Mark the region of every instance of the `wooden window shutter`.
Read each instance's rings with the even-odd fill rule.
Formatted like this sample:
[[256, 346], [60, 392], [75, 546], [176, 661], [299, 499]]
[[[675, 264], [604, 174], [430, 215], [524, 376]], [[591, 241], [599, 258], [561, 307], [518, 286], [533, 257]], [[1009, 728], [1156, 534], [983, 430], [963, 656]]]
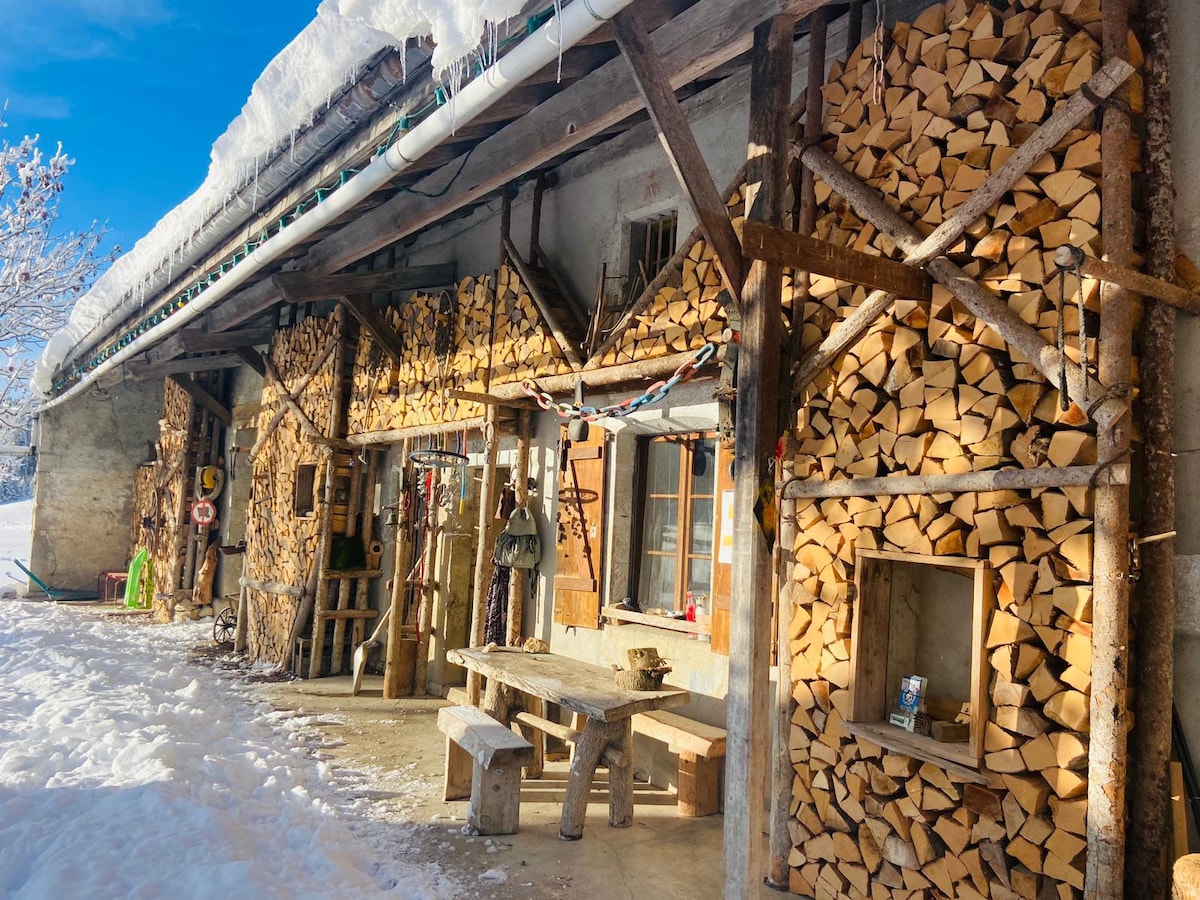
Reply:
[[[554, 622], [562, 625], [599, 628], [604, 561], [603, 550], [606, 470], [605, 461], [605, 431], [592, 425], [587, 441], [570, 443], [566, 456], [566, 463], [559, 472], [556, 532], [556, 567], [554, 581]], [[565, 428], [560, 439], [565, 439]]]
[[711, 650], [728, 656], [729, 642], [732, 576], [732, 546], [726, 546], [726, 541], [732, 539], [733, 528], [732, 517], [732, 494], [735, 486], [729, 469], [733, 451], [720, 448], [717, 453], [716, 508], [716, 540], [714, 545]]

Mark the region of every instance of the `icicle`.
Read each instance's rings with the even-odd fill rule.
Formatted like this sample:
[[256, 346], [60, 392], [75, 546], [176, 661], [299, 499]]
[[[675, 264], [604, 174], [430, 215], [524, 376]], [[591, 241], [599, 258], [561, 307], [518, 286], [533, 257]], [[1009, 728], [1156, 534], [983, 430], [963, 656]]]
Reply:
[[290, 131], [290, 146], [289, 157], [291, 162], [295, 163], [295, 156], [294, 156], [296, 136], [296, 129], [292, 128]]
[[561, 84], [562, 76], [563, 42], [562, 37], [562, 0], [554, 0], [555, 20], [557, 27], [557, 48], [558, 52], [557, 73], [557, 82]]
[[256, 153], [254, 161], [254, 182], [252, 198], [252, 208], [257, 210], [258, 181], [259, 167], [259, 159]]

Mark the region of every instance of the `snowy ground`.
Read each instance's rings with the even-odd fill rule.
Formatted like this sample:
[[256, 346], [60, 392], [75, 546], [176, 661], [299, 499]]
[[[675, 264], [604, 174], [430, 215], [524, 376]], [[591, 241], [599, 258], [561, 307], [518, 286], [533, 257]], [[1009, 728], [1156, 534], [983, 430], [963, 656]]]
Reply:
[[[35, 601], [0, 600], [0, 898], [220, 898], [438, 897], [469, 896], [434, 864], [412, 860], [414, 825], [385, 827], [373, 819], [361, 792], [347, 790], [346, 776], [314, 757], [312, 731], [303, 718], [276, 712], [251, 697], [244, 676], [195, 660], [191, 648], [211, 640], [210, 623], [147, 627], [80, 607]], [[0, 523], [18, 518], [22, 511], [0, 506]], [[19, 528], [0, 525], [0, 542], [7, 542]], [[23, 555], [5, 546], [0, 555]]]

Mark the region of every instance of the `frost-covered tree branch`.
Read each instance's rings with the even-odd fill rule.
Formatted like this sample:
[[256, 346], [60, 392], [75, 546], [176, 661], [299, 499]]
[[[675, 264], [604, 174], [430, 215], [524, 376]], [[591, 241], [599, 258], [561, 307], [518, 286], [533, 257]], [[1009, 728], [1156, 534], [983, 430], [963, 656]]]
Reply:
[[30, 357], [48, 337], [65, 324], [72, 304], [117, 252], [98, 253], [105, 232], [97, 222], [83, 232], [61, 231], [58, 227], [58, 206], [67, 172], [74, 161], [63, 153], [61, 145], [48, 158], [38, 146], [39, 137], [25, 136], [18, 143], [0, 142], [0, 426], [23, 427], [35, 400], [29, 388]]

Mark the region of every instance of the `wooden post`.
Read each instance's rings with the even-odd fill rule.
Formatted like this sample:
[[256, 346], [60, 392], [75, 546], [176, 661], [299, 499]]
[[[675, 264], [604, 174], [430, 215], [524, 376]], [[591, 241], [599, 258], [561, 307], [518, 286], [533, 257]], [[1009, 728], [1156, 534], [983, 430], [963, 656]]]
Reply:
[[[518, 414], [517, 439], [517, 457], [511, 478], [514, 488], [516, 507], [525, 507], [528, 502], [528, 478], [531, 435], [531, 413], [527, 410], [520, 410]], [[530, 569], [512, 568], [510, 578], [510, 589], [506, 637], [506, 645], [515, 646], [520, 644], [522, 637], [523, 604], [529, 590], [530, 578]]]
[[[482, 646], [485, 628], [487, 593], [491, 578], [495, 535], [494, 518], [498, 443], [496, 429], [499, 418], [499, 405], [489, 404], [486, 408], [486, 421], [483, 429], [484, 451], [484, 462], [482, 470], [478, 515], [475, 576], [471, 618], [470, 645], [475, 647]], [[471, 705], [480, 705], [481, 675], [473, 669], [468, 671], [467, 690], [468, 700]]]
[[388, 627], [383, 695], [385, 699], [395, 699], [402, 696], [402, 632], [404, 620], [404, 604], [407, 593], [407, 577], [412, 557], [411, 525], [408, 506], [405, 501], [410, 495], [407, 474], [407, 459], [411, 442], [406, 440], [401, 445], [401, 461], [396, 480], [396, 503], [392, 586], [390, 594], [390, 614]]
[[[1173, 540], [1165, 540], [1143, 545], [1134, 678], [1136, 686], [1133, 730], [1130, 751], [1130, 839], [1127, 896], [1147, 900], [1165, 897], [1171, 885], [1166, 855], [1171, 791], [1167, 769], [1171, 751], [1174, 676], [1173, 653], [1175, 609]], [[1151, 277], [1173, 281], [1176, 246], [1169, 73], [1171, 56], [1167, 0], [1145, 0], [1142, 46], [1146, 48], [1146, 97], [1144, 150], [1147, 266]], [[1175, 310], [1162, 300], [1148, 300], [1141, 358], [1143, 426], [1145, 459], [1141, 530], [1146, 536], [1175, 530], [1174, 433]]]
[[[1128, 639], [1129, 492], [1127, 486], [1099, 486], [1095, 495], [1093, 579], [1094, 595], [1090, 750], [1088, 760], [1088, 806], [1086, 895], [1093, 900], [1115, 900], [1123, 896], [1124, 884]], [[1102, 233], [1106, 258], [1115, 265], [1128, 266], [1132, 258], [1131, 161], [1129, 157], [1131, 126], [1128, 89], [1123, 87], [1104, 108], [1101, 139], [1102, 173]], [[1108, 283], [1102, 287], [1098, 374], [1102, 384], [1118, 386], [1130, 381], [1132, 323], [1129, 293]], [[1103, 461], [1121, 459], [1130, 452], [1129, 391], [1114, 391], [1113, 399], [1125, 412], [1099, 424], [1097, 440], [1098, 458]], [[1104, 59], [1128, 59], [1129, 0], [1105, 0], [1101, 14]]]
[[[728, 737], [724, 834], [724, 897], [728, 900], [756, 896], [767, 869], [762, 837], [765, 830], [764, 804], [769, 743], [762, 738], [770, 732], [769, 683], [773, 533], [766, 535], [753, 510], [761, 501], [774, 511], [774, 455], [777, 432], [777, 397], [782, 336], [780, 322], [782, 267], [755, 260], [742, 293], [742, 326], [736, 414], [735, 475], [735, 540], [732, 585], [727, 721]], [[751, 104], [748, 143], [747, 216], [777, 227], [782, 223], [787, 160], [787, 112], [791, 77], [795, 18], [781, 15], [755, 27], [750, 90]]]
[[[794, 770], [790, 754], [791, 729], [796, 703], [792, 695], [789, 628], [800, 586], [792, 580], [793, 549], [796, 533], [796, 501], [785, 497], [780, 502], [779, 553], [776, 569], [778, 600], [776, 615], [776, 646], [778, 677], [776, 688], [771, 777], [770, 855], [768, 881], [772, 886], [786, 890], [790, 881], [790, 858], [793, 842], [791, 830]], [[823, 130], [823, 95], [821, 89], [824, 82], [828, 12], [823, 8], [813, 12], [810, 21], [803, 143], [816, 142]], [[791, 321], [792, 332], [789, 361], [799, 359], [805, 304], [809, 296], [810, 279], [807, 273], [796, 272]], [[816, 207], [813, 172], [799, 166], [799, 213], [796, 231], [803, 235], [811, 235], [815, 227]], [[791, 459], [795, 451], [793, 436], [795, 409], [791, 391], [784, 389], [777, 400], [787, 412], [787, 439], [784, 450], [784, 460]], [[680, 755], [681, 787], [685, 759]]]

